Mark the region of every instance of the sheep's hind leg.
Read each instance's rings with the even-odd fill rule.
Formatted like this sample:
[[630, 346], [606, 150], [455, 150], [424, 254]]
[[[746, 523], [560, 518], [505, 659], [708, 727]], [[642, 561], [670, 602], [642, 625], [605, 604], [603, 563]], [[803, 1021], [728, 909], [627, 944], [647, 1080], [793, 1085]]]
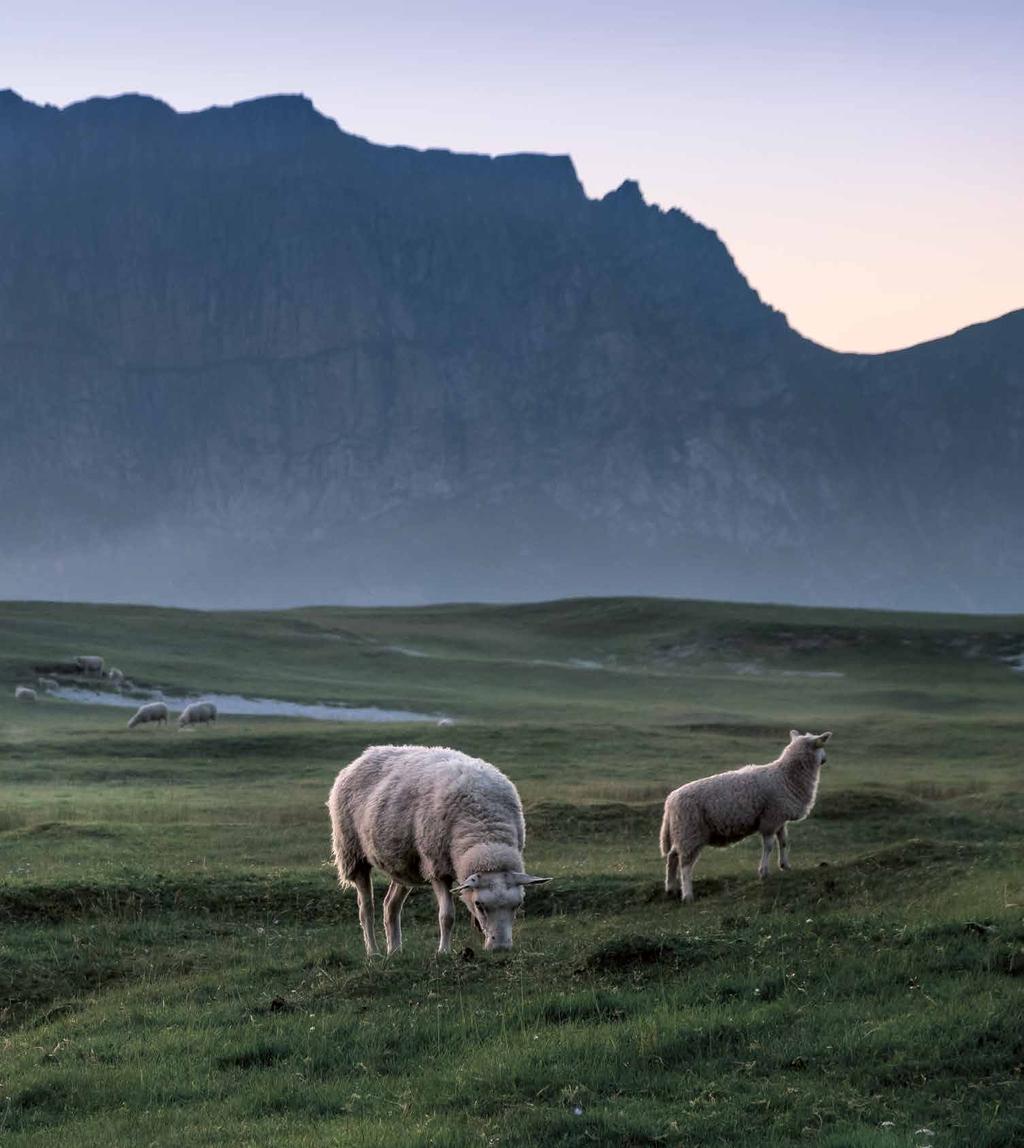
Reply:
[[778, 861], [780, 870], [787, 870], [790, 868], [788, 844], [788, 836], [787, 827], [784, 823], [777, 833], [778, 847]]
[[401, 913], [404, 903], [410, 892], [408, 887], [392, 881], [385, 896], [383, 909], [384, 917], [387, 951], [389, 955], [400, 950], [402, 946]]
[[679, 863], [679, 854], [673, 849], [666, 855], [666, 866], [665, 889], [666, 893], [670, 896], [678, 896], [680, 892]]
[[768, 876], [770, 857], [774, 847], [776, 834], [774, 833], [762, 832], [762, 854], [757, 873], [759, 878], [763, 880]]
[[432, 885], [438, 904], [438, 916], [440, 935], [438, 953], [448, 953], [451, 948], [451, 938], [455, 915], [453, 899], [451, 895], [449, 884], [439, 880], [433, 880]]
[[700, 853], [699, 848], [681, 856], [679, 860], [679, 866], [681, 881], [680, 893], [682, 902], [692, 902], [694, 898], [692, 880], [692, 872]]
[[356, 889], [359, 909], [359, 918], [368, 957], [379, 955], [374, 933], [374, 902], [372, 885], [370, 875], [371, 870], [369, 865], [364, 863], [358, 867], [352, 875], [351, 880]]

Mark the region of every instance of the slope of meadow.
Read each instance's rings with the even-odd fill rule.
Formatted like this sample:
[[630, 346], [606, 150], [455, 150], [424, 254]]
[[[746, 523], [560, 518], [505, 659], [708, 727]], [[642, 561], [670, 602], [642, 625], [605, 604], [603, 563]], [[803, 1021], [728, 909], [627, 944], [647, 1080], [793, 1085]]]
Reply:
[[[0, 605], [0, 1136], [12, 1145], [206, 1144], [312, 1146], [627, 1144], [1013, 1145], [1024, 1142], [1024, 776], [1021, 769], [1024, 677], [1011, 667], [1024, 649], [1024, 618], [933, 617], [617, 598], [520, 606], [208, 614], [116, 606]], [[493, 761], [517, 782], [527, 808], [529, 868], [556, 880], [529, 895], [513, 954], [483, 955], [460, 909], [455, 957], [436, 959], [432, 898], [417, 892], [407, 905], [406, 951], [391, 960], [364, 960], [353, 899], [333, 884], [324, 798], [337, 769], [372, 741], [446, 743]], [[790, 727], [835, 731], [816, 809], [792, 834], [794, 871], [756, 883], [757, 842], [704, 853], [693, 907], [664, 900], [656, 835], [664, 793], [690, 777], [776, 756]], [[213, 730], [124, 730], [125, 712], [46, 699], [17, 706], [13, 686], [33, 683], [32, 664], [98, 651], [140, 683], [180, 692], [220, 691], [298, 701], [344, 702], [454, 715], [455, 727], [328, 724], [299, 719], [225, 718]]]

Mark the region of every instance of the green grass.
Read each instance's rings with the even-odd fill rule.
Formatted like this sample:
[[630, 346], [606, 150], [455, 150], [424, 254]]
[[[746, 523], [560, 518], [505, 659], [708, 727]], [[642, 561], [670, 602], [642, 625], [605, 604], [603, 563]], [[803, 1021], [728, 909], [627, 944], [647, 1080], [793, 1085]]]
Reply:
[[[0, 1143], [14, 1145], [458, 1146], [463, 1145], [1018, 1145], [1024, 1143], [1024, 679], [1001, 660], [1024, 651], [1024, 619], [925, 616], [622, 599], [522, 606], [207, 614], [117, 606], [2, 604], [0, 616]], [[324, 799], [337, 770], [372, 741], [447, 743], [495, 762], [517, 782], [527, 808], [529, 868], [557, 879], [531, 893], [509, 957], [483, 955], [462, 914], [453, 957], [437, 959], [433, 898], [418, 891], [406, 905], [406, 951], [386, 961], [364, 959], [353, 899], [333, 882]], [[697, 903], [687, 908], [663, 899], [656, 836], [664, 793], [689, 778], [777, 755], [790, 726], [835, 732], [815, 812], [791, 833], [794, 870], [757, 883], [758, 841], [706, 852], [696, 872]], [[12, 699], [33, 664], [95, 650], [139, 681], [169, 688], [453, 713], [454, 728], [324, 724], [301, 720], [226, 718], [213, 730], [125, 730], [127, 711]]]

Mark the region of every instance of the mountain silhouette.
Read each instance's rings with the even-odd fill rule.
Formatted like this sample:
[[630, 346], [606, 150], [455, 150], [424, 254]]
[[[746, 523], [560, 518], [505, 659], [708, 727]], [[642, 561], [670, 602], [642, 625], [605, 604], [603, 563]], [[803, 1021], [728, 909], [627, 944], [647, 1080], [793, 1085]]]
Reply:
[[301, 96], [275, 96], [185, 115], [148, 96], [93, 99], [60, 110], [0, 92], [0, 595], [248, 606], [311, 602], [402, 602], [630, 593], [935, 609], [1020, 610], [1019, 571], [1024, 563], [1024, 311], [903, 351], [880, 355], [837, 354], [802, 337], [746, 283], [718, 235], [681, 212], [648, 205], [631, 179], [602, 199], [588, 199], [568, 157], [467, 155], [375, 145], [341, 130]]

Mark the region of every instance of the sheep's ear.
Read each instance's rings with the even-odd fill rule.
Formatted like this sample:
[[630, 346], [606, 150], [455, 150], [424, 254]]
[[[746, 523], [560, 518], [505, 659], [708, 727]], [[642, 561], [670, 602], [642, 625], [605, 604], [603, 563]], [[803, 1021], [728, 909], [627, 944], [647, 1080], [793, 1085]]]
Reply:
[[549, 882], [553, 878], [545, 877], [538, 877], [530, 875], [524, 872], [512, 873], [512, 880], [516, 883], [522, 886], [527, 886], [536, 884]]
[[790, 731], [790, 736], [791, 742], [802, 736], [799, 731], [800, 730], [792, 729]]
[[831, 737], [833, 732], [829, 731], [818, 736], [815, 743], [816, 747], [822, 747]]
[[477, 888], [480, 882], [479, 874], [472, 874], [460, 885], [453, 887], [452, 892], [459, 892], [471, 890]]

